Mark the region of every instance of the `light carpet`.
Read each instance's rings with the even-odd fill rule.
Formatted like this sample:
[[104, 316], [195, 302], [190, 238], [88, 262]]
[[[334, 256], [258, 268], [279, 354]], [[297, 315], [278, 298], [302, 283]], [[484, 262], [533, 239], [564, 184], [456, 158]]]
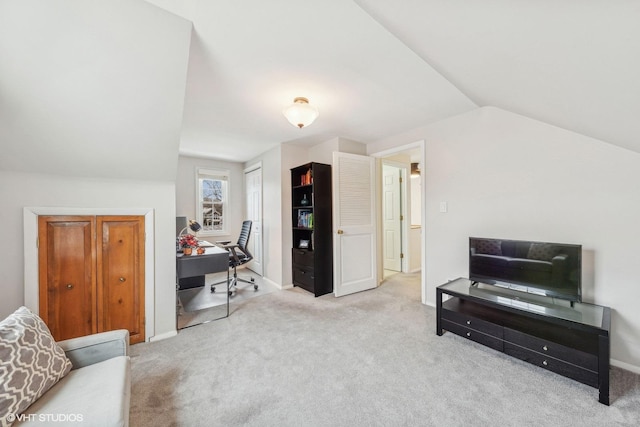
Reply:
[[[204, 287], [181, 290], [177, 292], [178, 300], [178, 317], [177, 321], [178, 329], [182, 329], [225, 317], [227, 313], [226, 303], [227, 305], [226, 283], [218, 284], [214, 293], [210, 292], [210, 285], [221, 281], [225, 281], [227, 277], [226, 273], [207, 274]], [[268, 294], [279, 290], [278, 288], [265, 281], [258, 275], [247, 269], [242, 269], [238, 271], [239, 277], [248, 279], [252, 277], [258, 286], [257, 291], [252, 284], [239, 282], [233, 293], [229, 298], [229, 312], [232, 313], [246, 300]]]
[[435, 309], [421, 304], [418, 275], [395, 275], [377, 289], [340, 298], [327, 295], [318, 298], [298, 288], [273, 293], [246, 301], [228, 318], [184, 330], [172, 339], [132, 346], [132, 382], [131, 425], [136, 427], [159, 426], [597, 426], [636, 426], [640, 424], [640, 376], [615, 368], [611, 370], [611, 407], [597, 403], [597, 390], [507, 356], [449, 333], [439, 337], [435, 334]]

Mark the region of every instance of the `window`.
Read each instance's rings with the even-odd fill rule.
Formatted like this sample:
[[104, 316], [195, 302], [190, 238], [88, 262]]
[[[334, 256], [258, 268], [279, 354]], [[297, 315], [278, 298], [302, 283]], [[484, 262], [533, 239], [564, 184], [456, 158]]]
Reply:
[[197, 190], [196, 211], [197, 221], [203, 226], [199, 233], [200, 235], [217, 235], [228, 234], [227, 227], [229, 180], [229, 170], [197, 169]]

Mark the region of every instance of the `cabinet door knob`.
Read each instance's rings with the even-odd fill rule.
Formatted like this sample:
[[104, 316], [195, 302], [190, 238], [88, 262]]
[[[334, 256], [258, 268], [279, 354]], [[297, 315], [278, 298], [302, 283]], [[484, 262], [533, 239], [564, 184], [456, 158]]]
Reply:
[[69, 283], [70, 284], [66, 284], [66, 288], [70, 290], [73, 289], [74, 285]]
[[344, 233], [343, 230], [339, 229], [337, 230], [337, 234], [343, 234]]
[[120, 277], [119, 280], [121, 282], [125, 282], [126, 280], [126, 278], [122, 277]]
[[467, 320], [466, 323], [467, 325], [471, 325], [471, 321], [469, 320]]
[[545, 366], [549, 365], [547, 364], [549, 363], [545, 360], [541, 363]]
[[548, 348], [545, 344], [545, 346], [543, 346], [543, 350], [546, 351], [548, 350]]
[[466, 334], [468, 338], [469, 337], [471, 336], [471, 332], [467, 332]]

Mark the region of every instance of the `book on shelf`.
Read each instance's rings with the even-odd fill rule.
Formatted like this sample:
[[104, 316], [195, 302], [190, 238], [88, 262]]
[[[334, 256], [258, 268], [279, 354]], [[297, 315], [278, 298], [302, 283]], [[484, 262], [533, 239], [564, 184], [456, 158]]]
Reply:
[[298, 212], [298, 227], [305, 228], [313, 228], [313, 214], [311, 210], [307, 210], [301, 209]]
[[308, 169], [306, 173], [302, 175], [301, 176], [301, 184], [299, 185], [308, 185], [313, 183], [313, 179], [311, 169]]

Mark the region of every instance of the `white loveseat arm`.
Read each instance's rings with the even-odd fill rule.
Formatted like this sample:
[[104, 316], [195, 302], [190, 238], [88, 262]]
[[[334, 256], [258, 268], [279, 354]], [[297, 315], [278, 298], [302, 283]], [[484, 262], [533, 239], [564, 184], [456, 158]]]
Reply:
[[129, 352], [129, 331], [122, 329], [89, 335], [57, 342], [64, 351], [72, 363], [73, 369], [77, 369], [113, 358], [119, 356], [128, 356]]

